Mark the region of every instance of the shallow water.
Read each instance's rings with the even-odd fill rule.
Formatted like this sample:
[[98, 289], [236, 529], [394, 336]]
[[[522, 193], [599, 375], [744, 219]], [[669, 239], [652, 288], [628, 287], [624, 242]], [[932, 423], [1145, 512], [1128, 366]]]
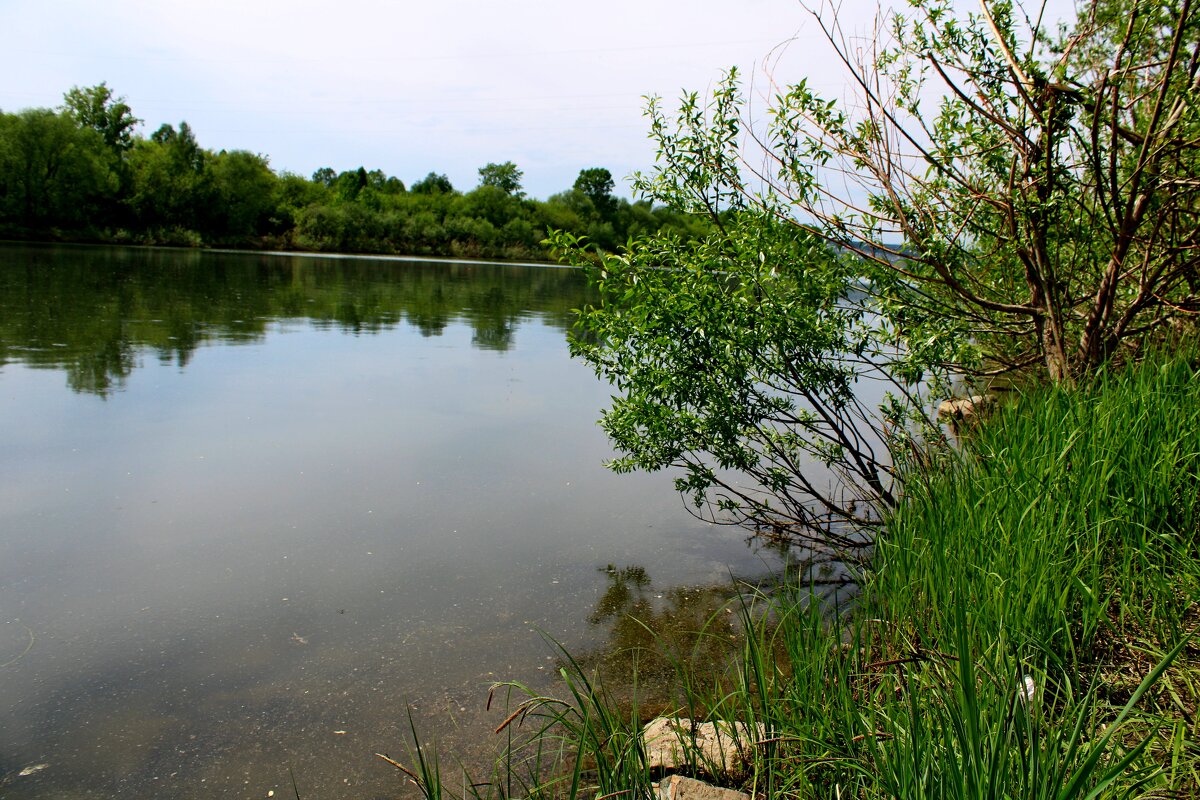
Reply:
[[393, 797], [401, 782], [373, 753], [400, 754], [410, 706], [421, 729], [451, 752], [482, 753], [498, 712], [484, 712], [488, 684], [501, 677], [537, 683], [553, 672], [553, 651], [539, 631], [581, 650], [602, 644], [607, 629], [596, 621], [609, 564], [642, 567], [656, 585], [711, 584], [772, 569], [773, 555], [750, 548], [738, 532], [697, 522], [680, 503], [668, 475], [613, 476], [601, 466], [611, 453], [596, 420], [611, 391], [567, 352], [571, 310], [587, 301], [584, 276], [562, 268], [8, 245], [0, 247], [0, 705], [0, 794], [6, 798], [292, 796], [291, 773], [304, 797]]

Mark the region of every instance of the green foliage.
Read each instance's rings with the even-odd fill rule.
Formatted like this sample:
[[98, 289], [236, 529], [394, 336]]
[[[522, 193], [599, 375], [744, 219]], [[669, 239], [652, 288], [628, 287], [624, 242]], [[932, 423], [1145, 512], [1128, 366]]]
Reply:
[[590, 168], [581, 170], [574, 184], [573, 188], [583, 193], [590, 201], [601, 217], [607, 218], [611, 216], [616, 207], [616, 202], [612, 195], [614, 184], [610, 171], [604, 168]]
[[455, 191], [452, 184], [446, 175], [430, 172], [422, 179], [414, 183], [411, 188], [411, 192], [419, 194], [451, 194]]
[[[915, 290], [897, 299], [936, 313], [971, 320], [972, 334], [994, 366], [1015, 369], [1037, 364], [1048, 380], [1070, 380], [1093, 371], [1114, 355], [1132, 355], [1143, 338], [1183, 311], [1200, 311], [1196, 285], [1197, 173], [1199, 117], [1191, 92], [1197, 75], [1200, 22], [1191, 4], [1171, 6], [1146, 2], [1101, 2], [1081, 7], [1079, 18], [1061, 34], [1046, 28], [1040, 15], [1019, 5], [983, 3], [980, 14], [964, 13], [947, 1], [929, 0], [891, 17], [871, 62], [841, 48], [833, 19], [819, 20], [848, 65], [862, 102], [842, 105], [817, 96], [803, 81], [782, 91], [770, 108], [772, 123], [763, 142], [780, 168], [764, 178], [767, 193], [788, 200], [800, 225], [812, 226], [840, 246], [860, 241], [882, 246], [888, 234], [905, 239], [905, 274]], [[861, 196], [830, 190], [833, 177], [848, 172], [861, 188]]]
[[116, 180], [105, 152], [105, 144], [99, 133], [89, 128], [80, 128], [71, 119], [47, 110], [27, 110], [16, 114], [0, 114], [0, 224], [26, 230], [55, 226], [84, 226], [90, 223], [89, 215], [116, 192]]
[[479, 187], [494, 187], [504, 193], [518, 197], [522, 196], [521, 183], [523, 172], [511, 160], [501, 163], [489, 163], [479, 168], [480, 182]]
[[311, 178], [312, 182], [322, 185], [327, 188], [332, 188], [333, 184], [337, 177], [336, 171], [329, 167], [322, 167], [314, 171]]
[[221, 151], [210, 163], [216, 206], [212, 224], [223, 239], [248, 239], [266, 228], [270, 217], [277, 207], [276, 187], [279, 180], [271, 170], [265, 157], [245, 151]]
[[367, 187], [378, 193], [389, 195], [395, 195], [406, 191], [404, 184], [400, 179], [393, 176], [387, 176], [382, 170], [374, 169], [367, 174]]
[[133, 115], [132, 110], [122, 97], [115, 97], [104, 81], [96, 86], [87, 88], [73, 87], [64, 96], [63, 110], [82, 127], [93, 129], [99, 133], [108, 147], [120, 152], [128, 151], [134, 145], [133, 130], [141, 121]]
[[[647, 196], [692, 219], [708, 219], [707, 233], [685, 242], [668, 232], [632, 240], [624, 254], [604, 256], [592, 272], [603, 302], [583, 311], [577, 352], [619, 392], [602, 423], [622, 455], [611, 464], [618, 470], [674, 468], [683, 471], [676, 484], [710, 519], [747, 524], [772, 535], [858, 551], [899, 492], [892, 466], [895, 451], [934, 426], [925, 415], [925, 390], [945, 383], [947, 356], [969, 351], [956, 321], [880, 302], [886, 291], [905, 291], [888, 263], [831, 248], [823, 235], [795, 225], [779, 201], [751, 202], [740, 188], [738, 141], [740, 101], [733, 76], [705, 107], [694, 94], [684, 98], [678, 119], [668, 120], [653, 102], [649, 111], [653, 134], [659, 141], [658, 167], [652, 175], [636, 175], [636, 185]], [[576, 237], [562, 234], [551, 241], [573, 263], [586, 264], [591, 257]], [[903, 338], [922, 344], [904, 348]]]
[[361, 166], [355, 170], [351, 170], [340, 173], [334, 181], [332, 187], [338, 200], [345, 202], [352, 202], [358, 199], [359, 195], [368, 186], [368, 177], [365, 168]]
[[132, 177], [132, 189], [126, 201], [135, 218], [150, 231], [173, 228], [197, 230], [205, 226], [203, 222], [211, 211], [215, 192], [211, 168], [212, 154], [200, 148], [188, 123], [182, 122], [177, 132], [171, 125], [163, 125], [147, 140], [138, 139], [128, 155], [128, 162]]
[[294, 231], [298, 213], [306, 207], [330, 202], [331, 198], [327, 185], [320, 181], [306, 179], [301, 176], [285, 172], [279, 176], [274, 185], [274, 195], [271, 207], [271, 215], [267, 222], [266, 233], [277, 234]]
[[[879, 519], [875, 502], [892, 503], [895, 491], [882, 418], [862, 401], [863, 381], [883, 375], [898, 393], [913, 393], [902, 376], [877, 365], [885, 354], [874, 349], [876, 317], [853, 284], [858, 265], [831, 252], [822, 241], [748, 209], [730, 215], [710, 235], [686, 242], [668, 234], [634, 242], [626, 254], [605, 257], [591, 270], [602, 302], [581, 312], [583, 332], [572, 348], [613, 384], [618, 394], [601, 422], [622, 455], [610, 465], [619, 471], [678, 468], [677, 487], [691, 498], [697, 513], [753, 525], [779, 536], [808, 537], [856, 549], [866, 541], [845, 525], [873, 526]], [[561, 233], [551, 241], [578, 263], [588, 263], [575, 238]]]

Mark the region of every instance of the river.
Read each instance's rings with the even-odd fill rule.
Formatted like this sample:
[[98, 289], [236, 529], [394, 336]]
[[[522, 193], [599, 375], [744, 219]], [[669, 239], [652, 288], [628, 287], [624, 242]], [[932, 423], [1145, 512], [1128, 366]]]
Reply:
[[645, 570], [651, 598], [679, 586], [714, 585], [776, 569], [776, 555], [748, 545], [744, 534], [694, 520], [675, 493], [669, 475], [613, 475], [602, 466], [612, 453], [596, 421], [612, 390], [567, 352], [573, 311], [590, 299], [582, 273], [553, 267], [110, 248], [0, 245], [0, 794], [6, 798], [293, 797], [292, 775], [303, 797], [386, 797], [401, 793], [400, 777], [372, 754], [402, 755], [409, 715], [449, 755], [484, 750], [498, 712], [483, 710], [490, 682], [508, 677], [548, 686], [557, 661], [546, 635], [577, 651], [605, 647], [612, 615], [600, 612], [615, 569]]

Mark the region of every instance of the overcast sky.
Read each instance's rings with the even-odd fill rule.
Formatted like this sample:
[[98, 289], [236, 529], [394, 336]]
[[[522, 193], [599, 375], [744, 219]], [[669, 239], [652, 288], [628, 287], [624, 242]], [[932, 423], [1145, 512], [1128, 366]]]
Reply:
[[[778, 46], [790, 40], [774, 70], [783, 81], [809, 75], [819, 87], [836, 93], [841, 80], [811, 19], [795, 0], [611, 0], [578, 4], [567, 0], [453, 0], [377, 2], [355, 0], [0, 0], [0, 110], [58, 106], [66, 89], [105, 82], [129, 102], [147, 134], [165, 122], [189, 121], [201, 145], [213, 149], [246, 149], [267, 155], [275, 169], [309, 175], [318, 167], [382, 169], [410, 184], [431, 171], [445, 172], [458, 189], [474, 187], [481, 164], [511, 160], [524, 170], [528, 194], [542, 198], [571, 186], [581, 167], [604, 166], [618, 178], [618, 192], [629, 194], [621, 178], [653, 161], [643, 116], [644, 95], [655, 94], [674, 100], [684, 88], [705, 91], [729, 65], [737, 65], [762, 85], [762, 69]], [[846, 0], [843, 15], [868, 25], [876, 5], [865, 0]]]

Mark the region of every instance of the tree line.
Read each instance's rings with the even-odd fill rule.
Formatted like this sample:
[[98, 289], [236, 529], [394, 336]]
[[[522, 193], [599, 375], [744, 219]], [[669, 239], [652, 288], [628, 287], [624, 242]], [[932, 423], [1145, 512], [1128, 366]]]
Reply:
[[271, 169], [267, 156], [244, 150], [212, 150], [202, 147], [188, 123], [164, 124], [147, 136], [138, 131], [141, 123], [125, 100], [104, 84], [66, 91], [62, 106], [0, 113], [0, 237], [159, 245], [220, 246], [316, 251], [523, 259], [548, 258], [542, 242], [548, 229], [567, 230], [613, 252], [629, 238], [669, 230], [691, 239], [708, 228], [703, 220], [645, 202], [615, 197], [613, 175], [603, 167], [583, 168], [573, 186], [543, 201], [527, 197], [521, 186], [523, 172], [511, 161], [481, 166], [479, 184], [466, 192], [455, 188], [446, 175], [433, 172], [409, 186], [379, 169], [316, 170], [310, 178]]

